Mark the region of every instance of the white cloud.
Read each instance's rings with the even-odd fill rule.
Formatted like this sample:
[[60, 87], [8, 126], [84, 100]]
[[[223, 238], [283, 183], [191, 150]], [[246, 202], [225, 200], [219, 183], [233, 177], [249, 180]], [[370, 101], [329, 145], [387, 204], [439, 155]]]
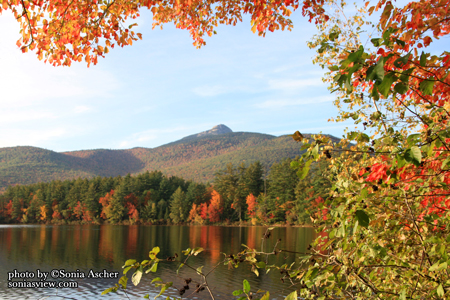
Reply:
[[5, 107], [22, 107], [34, 104], [50, 104], [63, 101], [70, 98], [72, 103], [86, 98], [99, 97], [109, 97], [113, 95], [112, 91], [120, 87], [120, 82], [112, 75], [108, 72], [101, 69], [96, 65], [88, 69], [85, 64], [81, 64], [74, 63], [72, 67], [55, 67], [38, 60], [34, 52], [22, 53], [15, 44], [19, 36], [19, 27], [12, 15], [5, 13], [0, 17], [0, 25], [2, 37], [0, 44], [0, 83], [1, 96], [0, 109], [5, 109]]
[[270, 89], [289, 91], [296, 91], [300, 89], [317, 86], [323, 86], [324, 84], [319, 76], [315, 78], [301, 79], [283, 79], [269, 80], [268, 84]]
[[265, 109], [269, 109], [284, 108], [290, 106], [299, 106], [308, 104], [319, 103], [330, 102], [334, 100], [334, 96], [330, 95], [327, 96], [313, 97], [298, 98], [284, 99], [268, 100], [261, 103], [256, 104], [255, 106], [259, 108]]
[[0, 84], [0, 146], [32, 145], [42, 147], [47, 144], [54, 144], [62, 139], [69, 138], [82, 131], [88, 126], [93, 127], [85, 117], [81, 122], [80, 116], [94, 110], [90, 103], [97, 102], [115, 96], [116, 90], [121, 88], [121, 84], [115, 76], [97, 66], [92, 66], [88, 69], [86, 65], [73, 63], [72, 67], [55, 67], [38, 60], [34, 52], [22, 53], [15, 44], [19, 36], [19, 26], [12, 15], [5, 11], [0, 18], [0, 31], [2, 38], [0, 42]]
[[224, 94], [237, 92], [252, 93], [260, 91], [260, 89], [253, 86], [255, 84], [252, 82], [248, 82], [245, 86], [243, 85], [227, 84], [229, 85], [205, 85], [193, 88], [192, 91], [195, 94], [202, 97], [213, 97], [218, 96]]
[[84, 113], [92, 111], [92, 108], [88, 106], [82, 105], [78, 106], [76, 106], [73, 111], [78, 114], [80, 113]]
[[[171, 134], [171, 140], [173, 140], [173, 133], [183, 133], [192, 128], [184, 126], [174, 126], [176, 127], [161, 129], [151, 129], [144, 131], [135, 133], [131, 135], [127, 138], [119, 143], [119, 148], [126, 148], [140, 146], [144, 143], [150, 141], [158, 139], [163, 135], [167, 134]], [[180, 135], [183, 136], [185, 135]]]
[[63, 128], [53, 128], [51, 129], [14, 129], [2, 130], [0, 134], [0, 147], [13, 147], [19, 145], [30, 145], [38, 147], [43, 143], [53, 139], [62, 137], [66, 135], [67, 130]]
[[41, 111], [31, 110], [24, 111], [6, 110], [2, 110], [0, 113], [0, 124], [4, 125], [11, 123], [28, 122], [32, 121], [33, 122], [41, 120], [46, 120], [53, 119], [57, 118], [54, 113], [45, 110]]
[[195, 94], [204, 97], [212, 97], [229, 92], [229, 90], [223, 86], [217, 85], [213, 85], [215, 86], [203, 86], [197, 87], [191, 90], [195, 93]]
[[189, 126], [177, 126], [166, 128], [151, 129], [135, 133], [131, 135], [127, 138], [118, 144], [119, 148], [144, 147], [154, 147], [145, 144], [146, 142], [157, 141], [163, 141], [162, 143], [160, 142], [156, 144], [159, 145], [175, 141], [184, 137], [190, 135], [202, 132], [210, 129], [214, 126], [219, 124], [205, 123], [202, 123]]

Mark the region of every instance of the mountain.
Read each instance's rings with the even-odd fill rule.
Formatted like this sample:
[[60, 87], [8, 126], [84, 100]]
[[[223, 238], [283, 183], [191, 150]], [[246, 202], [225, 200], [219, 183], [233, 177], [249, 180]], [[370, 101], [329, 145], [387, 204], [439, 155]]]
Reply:
[[301, 154], [300, 145], [289, 136], [282, 136], [278, 137], [266, 134], [243, 132], [234, 132], [225, 125], [217, 125], [210, 130], [188, 136], [180, 140], [154, 148], [144, 148], [140, 147], [126, 150], [108, 150], [104, 149], [75, 151], [58, 153], [50, 150], [27, 146], [0, 148], [0, 190], [5, 188], [9, 185], [34, 183], [78, 178], [91, 178], [97, 176], [114, 176], [141, 173], [147, 171], [160, 170], [169, 175], [176, 175], [188, 179], [205, 182], [213, 180], [215, 172], [225, 168], [228, 163], [239, 164], [240, 162], [251, 163], [259, 160], [264, 165], [269, 166], [287, 157], [293, 158]]
[[183, 141], [184, 142], [195, 139], [199, 137], [202, 137], [214, 135], [219, 135], [233, 132], [230, 128], [225, 125], [221, 124], [215, 126], [210, 130], [204, 131], [197, 134], [194, 134], [183, 138], [175, 143]]

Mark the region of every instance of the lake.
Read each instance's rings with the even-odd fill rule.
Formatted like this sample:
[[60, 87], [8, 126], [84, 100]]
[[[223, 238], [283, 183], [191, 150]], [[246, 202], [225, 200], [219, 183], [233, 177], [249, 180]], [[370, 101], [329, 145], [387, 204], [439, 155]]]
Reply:
[[[177, 226], [67, 225], [62, 226], [40, 225], [0, 225], [0, 299], [127, 299], [141, 298], [149, 292], [151, 299], [159, 293], [150, 280], [159, 276], [165, 281], [173, 281], [176, 288], [183, 288], [185, 278], [190, 278], [194, 281], [200, 279], [196, 273], [184, 266], [177, 275], [178, 263], [165, 261], [159, 263], [157, 272], [144, 275], [140, 285], [134, 286], [129, 279], [127, 295], [122, 292], [100, 296], [101, 292], [117, 283], [118, 279], [105, 279], [87, 278], [91, 271], [103, 273], [103, 269], [110, 275], [120, 271], [118, 277], [122, 277], [122, 266], [126, 260], [132, 258], [141, 261], [148, 258], [149, 251], [157, 245], [161, 248], [158, 258], [166, 258], [177, 253], [183, 259], [182, 251], [190, 247], [202, 247], [206, 250], [187, 262], [194, 267], [204, 266], [203, 272], [210, 270], [224, 258], [223, 253], [236, 253], [243, 250], [242, 244], [260, 250], [262, 238], [266, 227]], [[206, 278], [217, 299], [237, 299], [230, 294], [235, 290], [242, 289], [242, 281], [247, 278], [253, 292], [262, 289], [271, 291], [271, 299], [281, 299], [291, 291], [288, 283], [281, 282], [279, 271], [272, 271], [267, 274], [262, 269], [258, 278], [250, 269], [249, 265], [243, 263], [236, 269], [230, 269], [222, 264]], [[269, 239], [264, 242], [266, 252], [271, 252], [277, 240], [281, 239], [277, 248], [300, 252], [305, 252], [315, 235], [314, 228], [278, 227], [272, 231]], [[38, 269], [41, 275], [49, 271], [48, 280], [56, 281], [76, 281], [77, 288], [9, 288], [8, 285], [35, 284], [31, 281], [39, 281], [37, 277]], [[295, 254], [282, 253], [270, 258], [269, 262], [278, 264], [298, 262]], [[196, 285], [190, 284], [191, 288], [183, 295], [183, 299], [210, 299], [206, 290], [199, 293], [193, 293]], [[166, 295], [178, 296], [178, 291], [172, 288]], [[60, 279], [49, 278], [52, 270], [56, 270], [54, 276]], [[8, 276], [16, 276], [21, 278], [8, 281]]]

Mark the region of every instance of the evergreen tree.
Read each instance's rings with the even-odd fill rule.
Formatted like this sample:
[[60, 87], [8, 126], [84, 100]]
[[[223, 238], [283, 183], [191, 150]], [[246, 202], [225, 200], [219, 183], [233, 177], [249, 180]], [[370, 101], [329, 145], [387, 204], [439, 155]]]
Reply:
[[185, 205], [185, 200], [186, 196], [181, 187], [177, 187], [179, 188], [176, 190], [172, 196], [172, 198], [170, 206], [170, 215], [169, 215], [172, 222], [176, 224], [185, 221], [187, 214], [186, 215], [184, 214], [185, 208], [184, 210], [183, 205]]
[[238, 177], [237, 172], [232, 163], [228, 163], [226, 169], [220, 171], [215, 174], [214, 189], [221, 195], [224, 202], [224, 210], [223, 217], [226, 218], [232, 219], [233, 215], [236, 216], [232, 206], [238, 196]]
[[91, 216], [92, 217], [93, 217], [97, 216], [101, 208], [101, 204], [99, 202], [99, 198], [98, 194], [99, 190], [99, 182], [97, 181], [92, 181], [89, 185], [84, 201], [85, 204], [88, 211]]
[[246, 195], [252, 194], [257, 197], [260, 193], [264, 192], [263, 167], [261, 163], [258, 161], [249, 165], [246, 169], [243, 175], [243, 181], [245, 185]]
[[169, 209], [169, 207], [166, 207], [164, 216], [164, 220], [167, 220], [165, 221], [169, 220], [170, 216]]
[[22, 214], [23, 200], [20, 199], [16, 196], [15, 196], [12, 202], [13, 206], [12, 207], [12, 218], [16, 220], [21, 220], [22, 216]]
[[170, 199], [170, 198], [174, 191], [172, 191], [172, 188], [169, 180], [165, 177], [164, 176], [160, 183], [159, 190], [159, 192], [161, 199]]
[[123, 220], [127, 213], [125, 206], [124, 198], [129, 194], [130, 189], [128, 185], [130, 182], [130, 177], [127, 175], [122, 182], [116, 189], [112, 198], [110, 204], [107, 217], [110, 222], [114, 223], [118, 223]]
[[166, 201], [161, 199], [158, 203], [157, 206], [158, 216], [158, 220], [164, 219], [165, 218], [165, 214], [167, 205], [167, 203]]
[[295, 189], [299, 180], [295, 170], [290, 167], [291, 162], [292, 160], [288, 158], [278, 163], [274, 163], [270, 169], [269, 178], [269, 187], [268, 192], [269, 200], [268, 206], [273, 222], [285, 222], [285, 215], [290, 206], [294, 206], [295, 194]]
[[199, 205], [204, 202], [208, 201], [208, 199], [206, 185], [198, 183], [192, 182], [190, 182], [186, 193], [185, 202], [183, 206], [183, 215], [187, 218], [186, 216], [188, 216], [193, 204]]

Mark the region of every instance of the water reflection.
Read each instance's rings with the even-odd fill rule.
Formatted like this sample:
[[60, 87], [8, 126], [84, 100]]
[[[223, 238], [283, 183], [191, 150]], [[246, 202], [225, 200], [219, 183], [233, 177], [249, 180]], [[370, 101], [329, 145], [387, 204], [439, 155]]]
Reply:
[[[86, 273], [91, 269], [98, 271], [105, 270], [122, 272], [121, 266], [127, 258], [134, 258], [140, 260], [148, 258], [149, 251], [155, 246], [161, 247], [160, 259], [171, 256], [189, 247], [203, 247], [206, 251], [197, 257], [192, 257], [189, 262], [196, 267], [203, 265], [206, 271], [219, 263], [224, 257], [222, 253], [237, 253], [243, 249], [242, 243], [251, 248], [260, 249], [263, 234], [267, 228], [261, 227], [176, 226], [121, 226], [117, 225], [33, 226], [11, 225], [13, 226], [0, 226], [0, 268], [5, 271], [0, 272], [0, 298], [4, 299], [31, 298], [41, 298], [48, 293], [57, 292], [46, 289], [7, 289], [7, 272], [13, 270], [34, 272], [38, 269], [49, 272], [53, 269], [63, 269], [67, 271], [79, 270]], [[289, 291], [280, 280], [280, 276], [274, 272], [256, 277], [247, 265], [242, 265], [237, 269], [228, 270], [227, 266], [220, 265], [207, 279], [219, 299], [233, 299], [231, 292], [242, 287], [242, 279], [247, 279], [254, 290], [261, 289], [270, 290], [272, 295], [286, 295]], [[314, 236], [314, 231], [310, 228], [287, 228], [274, 228], [270, 239], [265, 241], [265, 251], [271, 251], [276, 241], [281, 238], [278, 248], [304, 252]], [[107, 297], [99, 296], [104, 289], [113, 285], [117, 280], [86, 279], [77, 279], [79, 287], [75, 289], [59, 289], [59, 293], [77, 299], [88, 298], [101, 299], [107, 298], [121, 299], [126, 296], [114, 294]], [[191, 277], [195, 279], [195, 274], [185, 268], [177, 275], [176, 271], [178, 263], [163, 262], [158, 268], [157, 276], [169, 281], [174, 281], [175, 286], [182, 287], [183, 278]], [[130, 286], [129, 292], [131, 296], [142, 296], [149, 292], [152, 297], [156, 295], [150, 284], [153, 274], [149, 274], [138, 287]], [[270, 263], [282, 264], [295, 262], [297, 258], [292, 254], [283, 253], [271, 258]], [[195, 294], [197, 299], [209, 299], [206, 294]], [[176, 295], [177, 290], [172, 290], [172, 295]], [[186, 293], [190, 298], [196, 298]]]

